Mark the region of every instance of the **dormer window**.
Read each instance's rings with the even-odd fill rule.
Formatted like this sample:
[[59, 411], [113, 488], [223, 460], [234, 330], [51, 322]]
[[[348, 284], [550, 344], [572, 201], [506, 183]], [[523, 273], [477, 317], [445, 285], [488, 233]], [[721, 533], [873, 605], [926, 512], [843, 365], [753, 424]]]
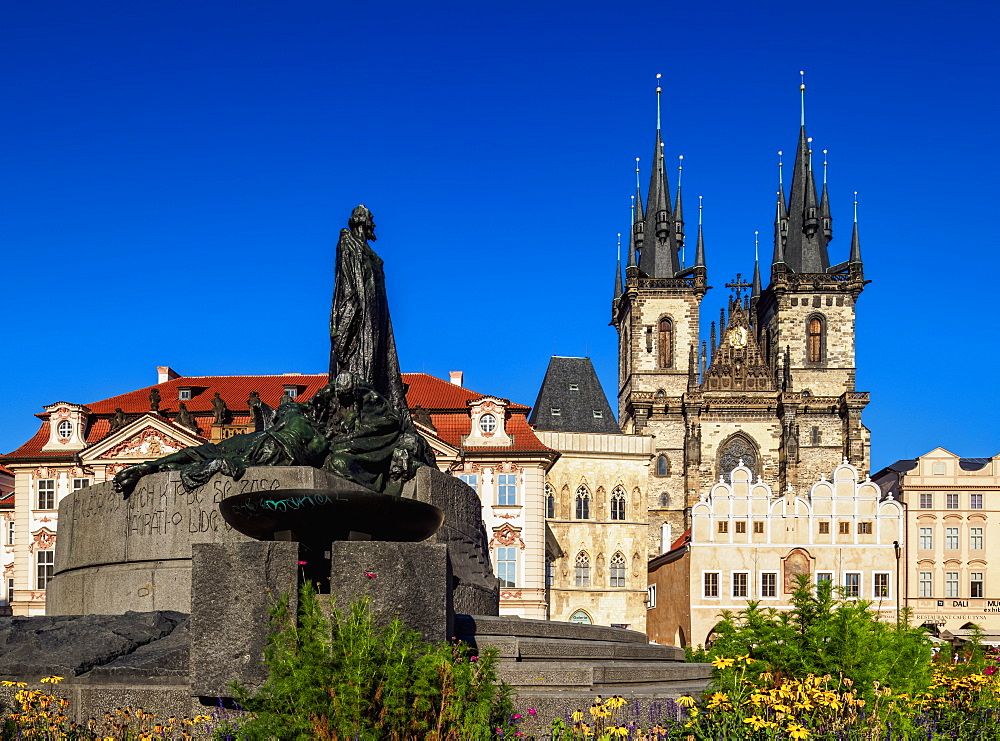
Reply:
[[569, 390], [572, 391], [579, 391], [579, 384], [575, 383], [570, 383], [569, 386]]
[[550, 408], [550, 412], [552, 416], [560, 416], [561, 414], [561, 409], [559, 408]]
[[484, 414], [480, 416], [479, 426], [481, 431], [485, 433], [492, 433], [496, 431], [497, 427], [497, 418], [492, 414]]
[[68, 439], [72, 435], [73, 429], [72, 423], [68, 420], [63, 420], [58, 424], [57, 431], [60, 439]]
[[182, 401], [186, 401], [192, 399], [192, 389], [189, 387], [180, 387], [178, 390], [178, 399]]
[[602, 419], [603, 417], [603, 411], [601, 410], [593, 410], [593, 417], [596, 419]]
[[284, 394], [293, 399], [296, 399], [299, 393], [299, 387], [295, 385], [284, 385]]

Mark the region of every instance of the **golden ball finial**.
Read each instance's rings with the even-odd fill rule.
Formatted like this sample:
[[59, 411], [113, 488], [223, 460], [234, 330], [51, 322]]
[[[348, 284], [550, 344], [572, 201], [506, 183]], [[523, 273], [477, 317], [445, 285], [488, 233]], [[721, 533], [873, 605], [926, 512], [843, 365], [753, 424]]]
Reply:
[[656, 74], [656, 79], [660, 79], [662, 76], [661, 72]]

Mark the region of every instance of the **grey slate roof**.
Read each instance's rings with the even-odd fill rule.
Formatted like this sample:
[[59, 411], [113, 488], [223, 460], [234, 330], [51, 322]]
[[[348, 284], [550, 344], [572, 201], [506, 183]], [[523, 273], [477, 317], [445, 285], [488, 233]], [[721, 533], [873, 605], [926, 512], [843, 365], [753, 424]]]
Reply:
[[528, 422], [538, 430], [572, 432], [622, 434], [620, 430], [590, 358], [552, 356]]

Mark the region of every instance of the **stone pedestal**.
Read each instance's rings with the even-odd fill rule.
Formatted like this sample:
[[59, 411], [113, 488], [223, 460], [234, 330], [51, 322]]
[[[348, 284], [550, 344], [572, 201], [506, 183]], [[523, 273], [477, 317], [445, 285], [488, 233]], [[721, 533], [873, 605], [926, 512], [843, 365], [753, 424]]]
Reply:
[[333, 542], [331, 553], [331, 593], [338, 609], [346, 613], [353, 602], [363, 598], [369, 598], [369, 607], [378, 625], [386, 625], [396, 616], [410, 628], [419, 632], [429, 641], [444, 641], [454, 635], [454, 611], [452, 603], [452, 577], [447, 545], [429, 542], [415, 543], [358, 541], [354, 542]]
[[271, 609], [283, 593], [289, 593], [291, 611], [296, 610], [298, 590], [298, 543], [251, 541], [239, 543], [199, 543], [192, 546], [190, 645], [190, 683], [192, 695], [214, 698], [232, 696], [228, 684], [234, 681], [248, 687], [258, 687], [268, 676], [263, 663], [263, 651], [269, 632], [268, 620]]

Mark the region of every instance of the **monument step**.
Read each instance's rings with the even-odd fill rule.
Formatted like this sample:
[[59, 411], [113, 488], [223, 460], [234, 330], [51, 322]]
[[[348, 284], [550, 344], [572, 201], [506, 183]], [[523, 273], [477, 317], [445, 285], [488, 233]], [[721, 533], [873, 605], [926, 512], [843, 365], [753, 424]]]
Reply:
[[518, 661], [531, 661], [563, 659], [681, 662], [684, 658], [683, 651], [675, 647], [652, 644], [625, 643], [602, 640], [585, 640], [577, 638], [538, 638], [476, 635], [476, 644], [480, 650], [486, 647], [496, 648], [500, 659], [512, 659]]
[[671, 662], [615, 662], [537, 661], [533, 662], [501, 662], [498, 668], [499, 678], [519, 691], [526, 689], [559, 690], [570, 688], [595, 690], [611, 688], [618, 692], [618, 688], [653, 685], [667, 687], [677, 686], [694, 687], [700, 692], [711, 678], [712, 668], [710, 664]]
[[643, 633], [627, 629], [553, 621], [529, 619], [510, 616], [456, 615], [455, 627], [457, 636], [465, 641], [472, 637], [480, 638], [488, 636], [505, 637], [550, 638], [605, 641], [649, 645], [648, 637]]

